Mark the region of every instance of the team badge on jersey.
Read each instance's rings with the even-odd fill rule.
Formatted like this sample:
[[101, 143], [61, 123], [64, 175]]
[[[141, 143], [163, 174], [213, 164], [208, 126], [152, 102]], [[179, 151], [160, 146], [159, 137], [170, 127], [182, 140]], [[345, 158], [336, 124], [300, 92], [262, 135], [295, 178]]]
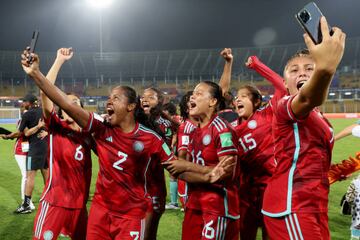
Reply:
[[211, 141], [211, 136], [208, 134], [204, 136], [202, 142], [204, 145], [209, 145]]
[[49, 230], [48, 230], [44, 232], [43, 236], [44, 240], [52, 240], [53, 238], [53, 232]]
[[247, 125], [249, 127], [247, 128], [254, 129], [257, 127], [257, 123], [256, 120], [253, 120], [249, 121]]
[[135, 141], [133, 145], [133, 149], [137, 152], [139, 152], [143, 151], [144, 147], [144, 144], [140, 141]]
[[106, 141], [111, 142], [113, 142], [112, 136], [109, 137], [108, 138], [107, 136]]
[[182, 144], [184, 145], [188, 145], [189, 143], [189, 136], [182, 136]]

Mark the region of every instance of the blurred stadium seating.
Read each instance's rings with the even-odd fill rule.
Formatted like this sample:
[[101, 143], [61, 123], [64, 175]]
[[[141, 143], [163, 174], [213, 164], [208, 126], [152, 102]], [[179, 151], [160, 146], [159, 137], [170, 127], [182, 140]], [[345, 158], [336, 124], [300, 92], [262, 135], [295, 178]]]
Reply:
[[[222, 73], [224, 61], [219, 55], [220, 49], [197, 49], [189, 50], [139, 52], [103, 53], [102, 57], [97, 53], [75, 53], [73, 59], [64, 65], [58, 77], [57, 85], [66, 92], [75, 92], [82, 96], [107, 96], [111, 88], [117, 85], [130, 85], [138, 91], [150, 86], [160, 88], [169, 95], [171, 99], [193, 88], [199, 81], [206, 80], [218, 81]], [[256, 55], [266, 64], [281, 75], [287, 59], [298, 50], [304, 48], [304, 44], [292, 44], [288, 45], [272, 46], [257, 48], [233, 48], [234, 62], [232, 77], [232, 87], [233, 93], [238, 86], [245, 84], [255, 84], [262, 91], [263, 95], [268, 96], [274, 92], [270, 84], [255, 72], [247, 69], [244, 64], [249, 56]], [[360, 85], [360, 38], [349, 38], [346, 44], [345, 54], [332, 85], [330, 100], [323, 108], [327, 111], [354, 109], [342, 99], [359, 99]], [[1, 98], [0, 106], [4, 107], [11, 104], [5, 102], [5, 97], [15, 96], [20, 97], [29, 92], [35, 93], [39, 92], [34, 84], [25, 74], [21, 68], [20, 61], [20, 52], [10, 51], [0, 51], [0, 94]], [[56, 53], [40, 52], [42, 72], [46, 73], [53, 62]], [[95, 98], [92, 107], [103, 104], [102, 100]], [[332, 107], [336, 100], [340, 106]], [[346, 96], [345, 92], [352, 92]], [[11, 105], [16, 106], [16, 101]], [[355, 100], [354, 106], [358, 106]]]

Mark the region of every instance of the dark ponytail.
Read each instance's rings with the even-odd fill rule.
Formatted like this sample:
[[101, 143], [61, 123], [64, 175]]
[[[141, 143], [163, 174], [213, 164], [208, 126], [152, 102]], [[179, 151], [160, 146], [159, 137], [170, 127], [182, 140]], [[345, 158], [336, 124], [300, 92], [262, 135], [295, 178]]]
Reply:
[[225, 98], [223, 97], [223, 93], [221, 87], [217, 84], [213, 82], [209, 81], [204, 81], [201, 83], [204, 83], [208, 85], [211, 89], [210, 90], [210, 94], [213, 98], [217, 99], [217, 103], [216, 107], [215, 112], [218, 112], [225, 109], [226, 107]]
[[184, 120], [189, 118], [189, 114], [188, 103], [192, 94], [193, 94], [193, 91], [188, 91], [181, 99], [180, 103], [179, 104], [180, 111], [180, 115]]

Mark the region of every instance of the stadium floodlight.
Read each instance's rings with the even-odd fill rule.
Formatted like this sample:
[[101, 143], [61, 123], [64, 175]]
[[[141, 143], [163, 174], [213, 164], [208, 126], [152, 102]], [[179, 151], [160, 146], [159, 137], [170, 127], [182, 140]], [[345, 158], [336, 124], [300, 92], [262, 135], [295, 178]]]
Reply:
[[91, 6], [98, 9], [103, 9], [109, 7], [113, 1], [111, 0], [87, 0], [87, 1], [89, 4]]
[[11, 103], [11, 100], [5, 100], [6, 103]]
[[336, 94], [332, 92], [331, 93], [330, 91], [329, 96], [335, 96]]
[[20, 99], [19, 98], [18, 102], [21, 103], [24, 101]]
[[345, 92], [344, 94], [347, 96], [352, 95], [352, 92]]
[[96, 100], [92, 99], [89, 99], [89, 102], [94, 102]]

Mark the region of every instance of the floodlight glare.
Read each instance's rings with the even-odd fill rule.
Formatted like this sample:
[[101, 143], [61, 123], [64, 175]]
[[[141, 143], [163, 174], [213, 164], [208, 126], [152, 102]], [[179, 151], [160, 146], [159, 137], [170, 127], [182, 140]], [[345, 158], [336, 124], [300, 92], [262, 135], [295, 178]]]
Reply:
[[106, 8], [110, 6], [112, 2], [112, 0], [87, 0], [90, 6], [91, 6], [95, 8], [102, 9]]

